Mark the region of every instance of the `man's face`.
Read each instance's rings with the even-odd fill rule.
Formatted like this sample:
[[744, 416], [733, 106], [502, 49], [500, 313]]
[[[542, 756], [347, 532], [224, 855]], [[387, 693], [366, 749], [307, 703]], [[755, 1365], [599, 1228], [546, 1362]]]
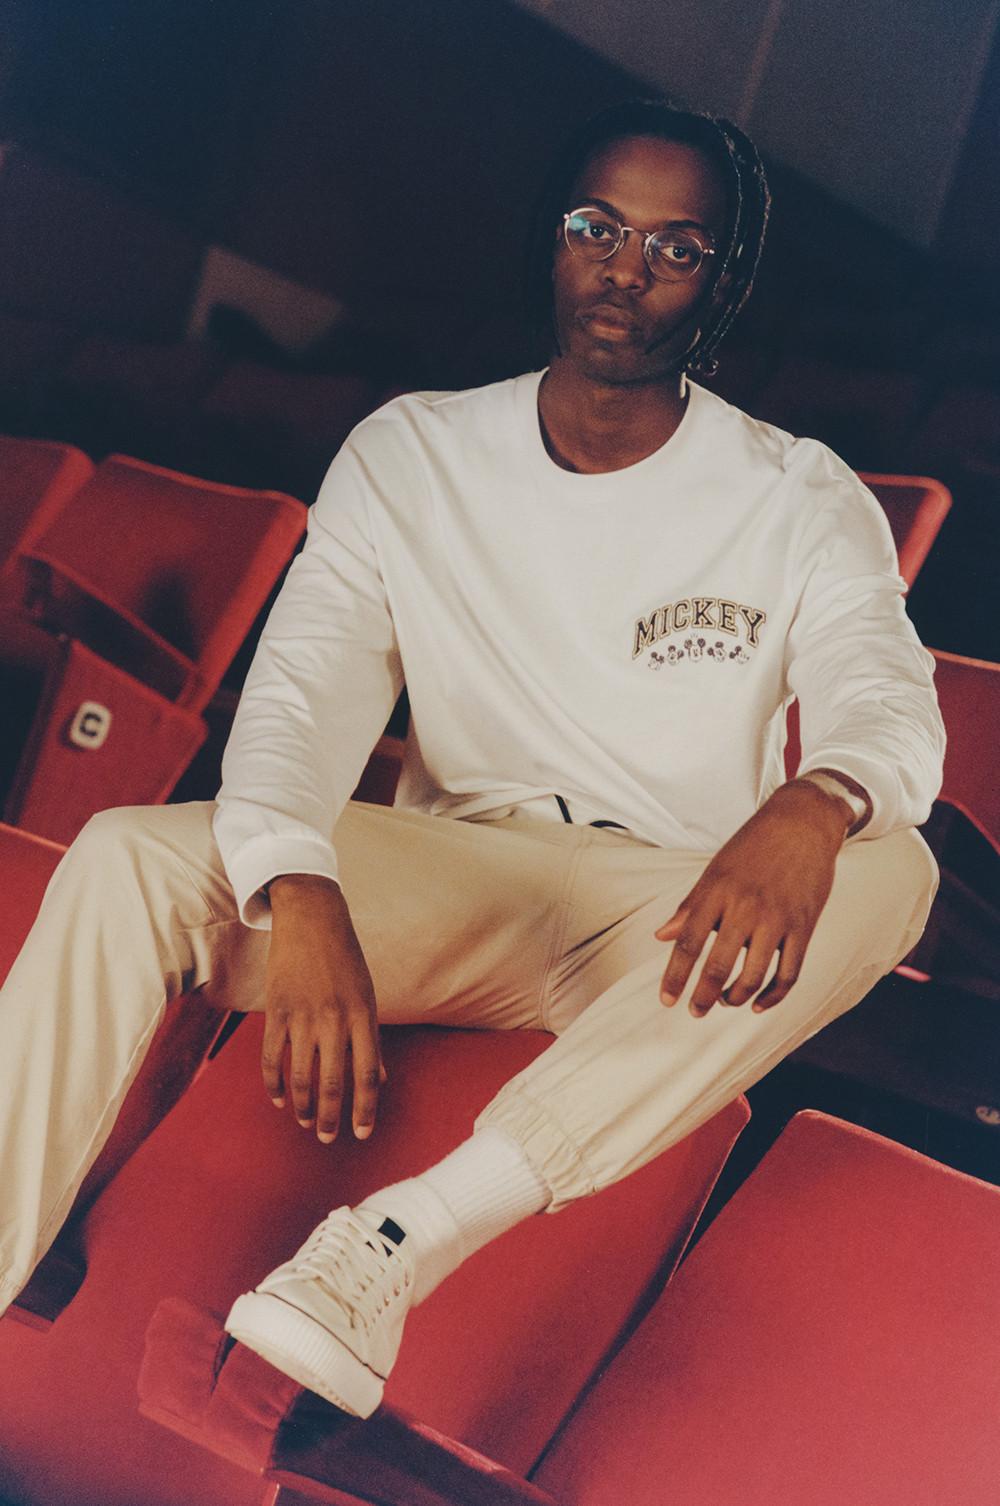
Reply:
[[[559, 227], [553, 269], [555, 324], [560, 354], [590, 379], [609, 385], [631, 385], [660, 381], [679, 365], [711, 303], [713, 286], [719, 274], [718, 256], [707, 256], [696, 273], [683, 281], [669, 282], [654, 278], [642, 253], [642, 235], [631, 234], [609, 260], [592, 262], [569, 252]], [[697, 148], [638, 135], [612, 142], [589, 158], [573, 186], [566, 210], [590, 204], [612, 211], [622, 223], [644, 232], [682, 227], [722, 251], [726, 214], [725, 193], [714, 166]]]

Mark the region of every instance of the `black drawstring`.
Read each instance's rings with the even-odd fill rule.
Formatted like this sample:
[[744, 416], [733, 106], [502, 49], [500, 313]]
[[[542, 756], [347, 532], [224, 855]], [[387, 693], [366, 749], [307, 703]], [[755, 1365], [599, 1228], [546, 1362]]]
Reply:
[[[554, 798], [558, 805], [564, 821], [569, 824], [573, 824], [572, 817], [569, 811], [568, 804], [562, 796], [555, 794]], [[613, 828], [623, 830], [628, 830], [622, 824], [611, 820], [604, 819], [591, 822], [590, 826], [598, 828]]]

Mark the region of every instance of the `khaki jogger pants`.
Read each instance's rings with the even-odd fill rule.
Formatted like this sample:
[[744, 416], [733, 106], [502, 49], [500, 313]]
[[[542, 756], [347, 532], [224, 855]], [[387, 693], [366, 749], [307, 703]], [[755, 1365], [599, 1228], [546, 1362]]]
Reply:
[[[670, 948], [653, 936], [694, 884], [710, 856], [654, 848], [618, 830], [555, 823], [523, 809], [461, 821], [352, 802], [334, 833], [345, 894], [374, 982], [382, 1022], [549, 1029], [559, 1037], [488, 1104], [477, 1123], [497, 1125], [516, 1138], [553, 1193], [553, 1209], [624, 1177], [697, 1127], [804, 1040], [855, 1003], [914, 945], [925, 923], [937, 878], [933, 857], [915, 830], [847, 845], [797, 983], [779, 1005], [763, 1014], [718, 1005], [698, 1020], [685, 1007], [698, 967], [677, 1007], [664, 1009], [657, 996]], [[243, 1010], [260, 1009], [269, 936], [241, 924], [211, 831], [212, 803], [108, 810], [89, 822], [54, 874], [36, 922], [0, 994], [0, 1312], [12, 1300], [52, 1241], [111, 1127], [169, 1000], [202, 985], [211, 1004]]]

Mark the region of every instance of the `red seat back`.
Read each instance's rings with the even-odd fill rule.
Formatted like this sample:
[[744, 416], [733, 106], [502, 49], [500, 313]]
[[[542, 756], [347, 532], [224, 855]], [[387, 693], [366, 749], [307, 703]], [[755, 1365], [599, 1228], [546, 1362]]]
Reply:
[[83, 452], [69, 445], [21, 437], [0, 436], [0, 574], [18, 548], [26, 547], [44, 531], [71, 497], [93, 473], [95, 467]]
[[900, 573], [908, 586], [912, 586], [952, 504], [951, 492], [941, 483], [928, 477], [892, 475], [877, 473], [859, 473], [861, 479], [875, 495], [886, 514], [898, 552]]
[[[897, 550], [900, 574], [908, 586], [912, 586], [952, 504], [951, 494], [943, 484], [930, 478], [858, 472], [859, 478], [872, 490], [886, 514]], [[790, 779], [797, 771], [801, 755], [798, 705], [793, 701], [787, 715], [787, 740], [785, 752], [785, 770]]]
[[1000, 1239], [1000, 1191], [865, 1131], [808, 1110], [798, 1115], [703, 1238], [660, 1301], [591, 1392], [549, 1454], [535, 1481], [566, 1506], [662, 1506], [667, 1499], [691, 1506], [868, 1506], [935, 1506], [991, 1500], [1000, 1477], [1000, 1375], [996, 1362], [996, 1336], [1000, 1328], [1000, 1283], [988, 1254]]
[[[27, 830], [61, 843], [71, 842], [92, 814], [119, 804], [163, 804], [205, 739], [207, 729], [202, 716], [172, 703], [74, 640], [52, 639], [36, 630], [48, 657], [41, 692], [10, 788], [0, 792], [5, 819]], [[30, 624], [21, 627], [26, 636], [31, 630]]]
[[965, 809], [996, 843], [1000, 843], [1000, 779], [997, 772], [997, 749], [1000, 744], [1000, 665], [934, 649], [936, 687], [947, 734], [942, 796]]
[[306, 507], [290, 496], [209, 483], [123, 456], [110, 456], [41, 536], [32, 552], [109, 605], [140, 621], [196, 665], [198, 690], [178, 697], [198, 710], [212, 694], [305, 530]]

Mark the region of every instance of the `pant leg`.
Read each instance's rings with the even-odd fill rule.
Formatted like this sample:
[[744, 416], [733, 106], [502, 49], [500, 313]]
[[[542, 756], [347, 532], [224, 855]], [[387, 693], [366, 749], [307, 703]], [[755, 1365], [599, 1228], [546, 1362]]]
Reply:
[[[551, 1211], [628, 1175], [693, 1130], [757, 1080], [788, 1053], [858, 1001], [909, 951], [923, 929], [938, 879], [935, 861], [918, 833], [908, 829], [878, 840], [849, 844], [839, 856], [834, 886], [811, 940], [799, 978], [781, 1003], [763, 1014], [717, 1005], [701, 1020], [692, 1016], [686, 1006], [698, 972], [696, 967], [678, 1004], [668, 1010], [659, 1003], [658, 990], [670, 949], [650, 936], [692, 885], [705, 860], [694, 858], [682, 883], [676, 858], [665, 869], [666, 901], [641, 896], [631, 914], [571, 949], [564, 993], [549, 1000], [549, 1018], [571, 1020], [554, 1044], [502, 1089], [476, 1123], [501, 1127], [516, 1138], [554, 1193]], [[595, 977], [607, 978], [609, 946], [640, 960], [595, 997]]]
[[[197, 987], [218, 1006], [249, 1010], [261, 1007], [269, 936], [241, 925], [213, 836], [211, 803], [109, 810], [91, 820], [65, 856], [50, 883], [38, 916], [0, 994], [0, 1312], [12, 1300], [52, 1241], [110, 1131], [169, 1001]], [[539, 995], [579, 837], [553, 827], [554, 840], [534, 841], [531, 834], [357, 804], [347, 808], [335, 832], [345, 886], [385, 1019], [500, 1026], [539, 1025]]]
[[[244, 973], [251, 996], [257, 996], [268, 939], [241, 926], [211, 838], [211, 804], [106, 811], [89, 822], [63, 858], [48, 887], [34, 925], [0, 992], [0, 1312], [16, 1294], [58, 1231], [89, 1168], [106, 1139], [169, 1001], [207, 981], [211, 974]], [[236, 1006], [252, 1007], [245, 991]]]

